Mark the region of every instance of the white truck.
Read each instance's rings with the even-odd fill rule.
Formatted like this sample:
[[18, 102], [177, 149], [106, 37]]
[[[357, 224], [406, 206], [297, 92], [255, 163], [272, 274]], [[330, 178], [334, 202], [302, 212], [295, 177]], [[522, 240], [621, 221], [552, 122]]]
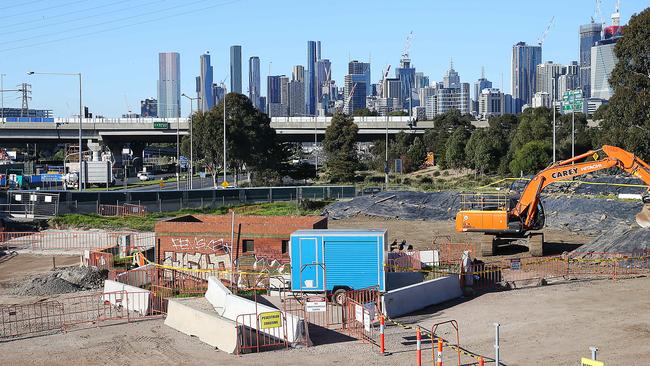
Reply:
[[[83, 174], [80, 174], [84, 181], [84, 187], [88, 187], [92, 185], [103, 186], [111, 186], [115, 184], [115, 178], [112, 172], [112, 165], [111, 161], [83, 161]], [[66, 169], [68, 173], [64, 175], [63, 179], [64, 185], [66, 189], [78, 189], [78, 185], [80, 180], [79, 171], [79, 162], [66, 163]]]

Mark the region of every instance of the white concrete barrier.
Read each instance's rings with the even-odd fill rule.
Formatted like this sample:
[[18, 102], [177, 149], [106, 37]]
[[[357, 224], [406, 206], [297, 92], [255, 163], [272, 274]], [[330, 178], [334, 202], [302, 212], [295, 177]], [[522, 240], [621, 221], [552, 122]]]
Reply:
[[397, 317], [437, 304], [463, 296], [459, 281], [458, 276], [448, 276], [404, 287], [386, 292], [382, 297], [383, 308], [385, 313], [388, 317]]
[[[278, 311], [278, 309], [235, 295], [228, 289], [215, 277], [209, 277], [208, 282], [208, 289], [206, 292], [205, 297], [212, 305], [217, 313], [221, 316], [233, 321], [237, 321], [237, 316], [245, 314], [255, 314], [259, 317], [261, 313]], [[288, 314], [284, 313], [285, 319], [287, 341], [292, 345], [301, 342], [308, 341], [305, 329], [304, 319]], [[275, 328], [268, 330], [260, 329], [258, 330], [271, 336], [277, 334], [284, 334], [284, 326], [279, 329]], [[257, 324], [249, 324], [252, 328], [257, 329]]]
[[167, 314], [164, 324], [185, 334], [198, 337], [203, 342], [217, 348], [222, 351], [233, 354], [237, 348], [237, 328], [235, 322], [220, 316], [213, 312], [205, 311], [192, 306], [188, 303], [195, 299], [169, 299], [168, 305]]
[[[122, 283], [110, 280], [105, 280], [104, 285], [104, 300], [109, 302], [114, 305], [126, 305], [127, 310], [137, 312], [143, 315], [146, 315], [148, 311], [150, 295], [150, 291], [137, 287], [126, 285]], [[120, 294], [116, 292], [126, 292], [126, 299]]]

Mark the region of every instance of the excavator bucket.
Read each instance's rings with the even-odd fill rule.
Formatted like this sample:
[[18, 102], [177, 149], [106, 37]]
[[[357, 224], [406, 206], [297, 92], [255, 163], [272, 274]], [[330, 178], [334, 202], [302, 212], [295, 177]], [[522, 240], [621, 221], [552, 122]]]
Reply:
[[635, 217], [637, 224], [643, 228], [645, 228], [650, 227], [650, 204], [644, 204], [642, 210]]

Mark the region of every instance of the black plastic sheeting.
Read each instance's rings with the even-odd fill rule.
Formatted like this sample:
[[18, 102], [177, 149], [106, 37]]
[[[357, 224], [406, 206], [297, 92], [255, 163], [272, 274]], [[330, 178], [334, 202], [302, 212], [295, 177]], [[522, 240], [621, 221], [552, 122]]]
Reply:
[[[460, 193], [450, 191], [436, 192], [390, 191], [367, 196], [358, 197], [350, 201], [333, 203], [326, 208], [330, 218], [335, 220], [362, 215], [407, 220], [424, 220], [429, 221], [454, 220], [457, 212], [460, 208]], [[634, 217], [642, 208], [642, 203], [638, 201], [624, 201], [611, 199], [562, 196], [544, 197], [542, 201], [545, 210], [547, 227], [567, 230], [575, 232], [582, 232], [589, 235], [598, 235], [614, 227], [623, 226], [628, 227], [636, 225]]]

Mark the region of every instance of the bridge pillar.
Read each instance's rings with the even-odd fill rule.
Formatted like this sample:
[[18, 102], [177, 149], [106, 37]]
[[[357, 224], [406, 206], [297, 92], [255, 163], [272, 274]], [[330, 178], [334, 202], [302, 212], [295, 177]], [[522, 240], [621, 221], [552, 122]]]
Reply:
[[136, 170], [138, 170], [143, 166], [143, 162], [142, 158], [144, 150], [147, 144], [144, 142], [130, 142], [129, 145], [133, 155], [131, 156], [135, 159], [137, 157], [141, 158], [134, 161], [134, 165], [136, 168]]
[[122, 150], [124, 146], [124, 143], [120, 142], [105, 141], [104, 139], [104, 144], [108, 147], [112, 154], [114, 159], [114, 166], [122, 166], [123, 163], [122, 158]]

